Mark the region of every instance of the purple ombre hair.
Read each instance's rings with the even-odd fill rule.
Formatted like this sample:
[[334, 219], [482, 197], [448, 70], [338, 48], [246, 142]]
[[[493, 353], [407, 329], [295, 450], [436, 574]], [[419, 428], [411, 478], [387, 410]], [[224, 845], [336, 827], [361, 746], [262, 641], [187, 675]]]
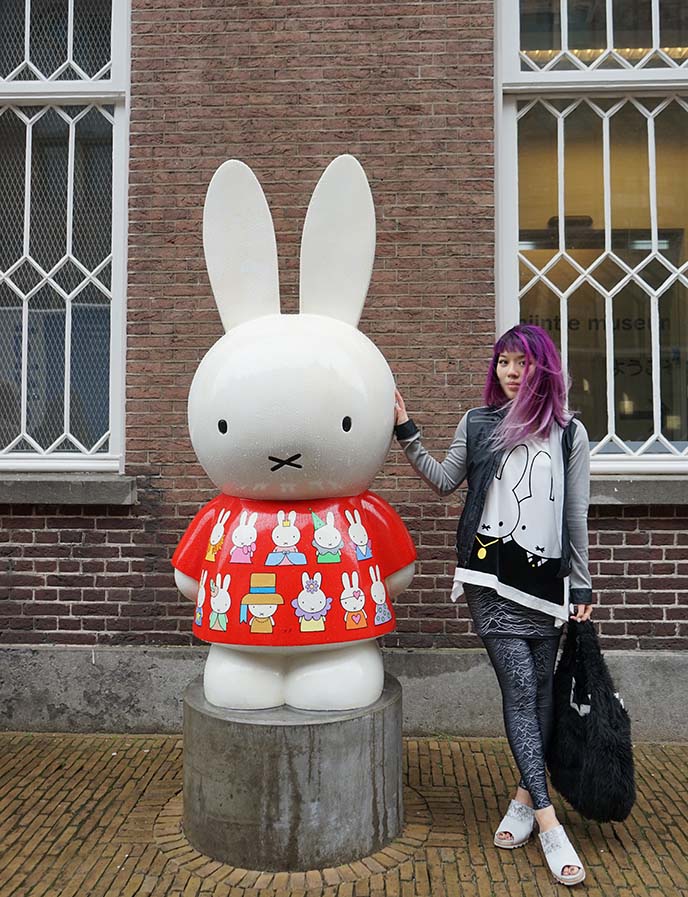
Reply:
[[[547, 438], [554, 422], [565, 428], [572, 416], [567, 407], [567, 384], [564, 378], [559, 352], [547, 331], [537, 325], [517, 325], [502, 335], [495, 344], [483, 395], [484, 404], [495, 407], [510, 406], [505, 416], [495, 431], [493, 439], [495, 448], [507, 450], [529, 438]], [[516, 397], [512, 401], [507, 398], [497, 377], [497, 363], [501, 353], [524, 353], [526, 360], [524, 375]]]

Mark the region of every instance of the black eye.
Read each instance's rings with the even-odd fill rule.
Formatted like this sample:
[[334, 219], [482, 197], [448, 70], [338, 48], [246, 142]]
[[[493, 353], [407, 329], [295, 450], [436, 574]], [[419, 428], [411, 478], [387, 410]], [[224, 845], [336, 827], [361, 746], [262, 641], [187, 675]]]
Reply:
[[345, 432], [349, 432], [351, 428], [352, 424], [352, 420], [349, 416], [345, 416], [342, 421], [342, 428]]
[[222, 435], [226, 434], [228, 430], [228, 425], [226, 420], [222, 419], [221, 418], [218, 422], [218, 429]]

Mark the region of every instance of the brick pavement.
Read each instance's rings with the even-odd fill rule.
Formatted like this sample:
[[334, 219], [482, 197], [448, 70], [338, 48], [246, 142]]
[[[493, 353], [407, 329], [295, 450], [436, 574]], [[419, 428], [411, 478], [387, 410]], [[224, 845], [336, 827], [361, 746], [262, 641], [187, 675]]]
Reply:
[[[303, 873], [265, 873], [226, 866], [201, 855], [186, 842], [180, 828], [182, 765], [182, 741], [175, 737], [0, 734], [0, 896], [5, 897], [191, 897], [198, 894], [225, 897], [431, 897], [537, 897], [557, 894], [535, 842], [517, 851], [500, 851], [492, 846], [492, 834], [516, 777], [504, 739], [407, 740], [405, 744], [406, 774], [406, 826], [402, 836], [384, 851], [347, 866]], [[636, 747], [639, 795], [633, 814], [624, 825], [596, 825], [563, 808], [561, 814], [589, 870], [584, 890], [591, 897], [663, 897], [688, 894], [688, 855], [685, 745], [640, 745]]]

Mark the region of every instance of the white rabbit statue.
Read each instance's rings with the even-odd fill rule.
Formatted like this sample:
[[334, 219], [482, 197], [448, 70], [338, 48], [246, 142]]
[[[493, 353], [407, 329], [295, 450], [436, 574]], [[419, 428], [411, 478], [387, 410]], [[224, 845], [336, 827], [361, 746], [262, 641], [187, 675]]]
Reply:
[[[376, 638], [395, 629], [394, 613], [380, 623], [380, 599], [362, 596], [340, 592], [343, 583], [361, 582], [368, 558], [377, 566], [377, 589], [392, 599], [407, 587], [413, 575], [415, 551], [406, 528], [389, 505], [367, 489], [387, 456], [393, 431], [394, 383], [388, 364], [374, 344], [357, 329], [371, 275], [375, 245], [375, 216], [370, 188], [359, 162], [347, 154], [332, 161], [315, 188], [304, 223], [300, 264], [300, 314], [280, 314], [277, 254], [272, 218], [262, 190], [252, 171], [240, 161], [227, 161], [216, 172], [209, 187], [204, 210], [204, 248], [212, 287], [226, 333], [202, 359], [190, 390], [188, 412], [191, 440], [198, 459], [221, 493], [197, 513], [174, 554], [175, 582], [182, 593], [197, 603], [193, 634], [211, 644], [204, 672], [204, 692], [209, 703], [226, 708], [255, 709], [284, 705], [311, 710], [353, 709], [373, 703], [382, 692], [384, 672]], [[211, 586], [211, 615], [204, 604], [206, 581]], [[228, 519], [237, 522], [231, 538], [224, 538]]]

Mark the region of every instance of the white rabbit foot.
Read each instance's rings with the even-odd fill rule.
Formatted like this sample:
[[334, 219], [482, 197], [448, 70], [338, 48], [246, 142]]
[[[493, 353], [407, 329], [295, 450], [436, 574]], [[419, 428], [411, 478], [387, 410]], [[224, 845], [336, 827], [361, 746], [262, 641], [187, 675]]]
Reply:
[[327, 649], [290, 656], [286, 676], [285, 689], [286, 703], [294, 708], [306, 710], [348, 710], [367, 706], [377, 701], [383, 691], [384, 671], [380, 650], [375, 640], [366, 640], [349, 646]]
[[250, 710], [265, 709], [285, 704], [285, 655], [274, 653], [256, 653], [229, 648], [222, 645], [214, 644], [210, 647], [204, 670], [204, 695], [209, 704], [227, 709]]

